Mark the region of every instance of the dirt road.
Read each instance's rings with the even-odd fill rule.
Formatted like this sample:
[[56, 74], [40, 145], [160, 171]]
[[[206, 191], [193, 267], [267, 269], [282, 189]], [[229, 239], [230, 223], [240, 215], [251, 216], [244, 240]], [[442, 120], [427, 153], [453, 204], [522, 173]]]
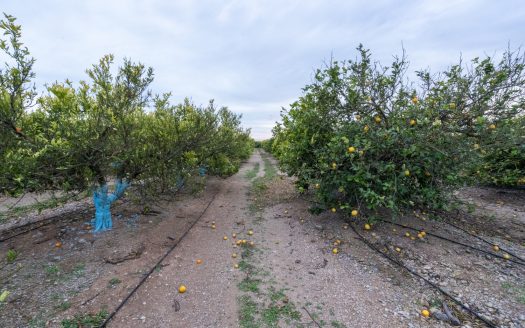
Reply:
[[[188, 185], [184, 193], [153, 205], [153, 214], [145, 214], [142, 206], [129, 203], [114, 209], [114, 230], [96, 235], [86, 230], [86, 217], [65, 225], [60, 222], [10, 240], [0, 246], [0, 251], [17, 250], [16, 260], [3, 263], [1, 274], [2, 289], [12, 292], [0, 309], [3, 323], [9, 327], [76, 327], [73, 323], [95, 324], [119, 305], [152, 267], [156, 269], [108, 323], [110, 327], [448, 327], [449, 323], [420, 315], [423, 308], [438, 312], [445, 301], [464, 327], [484, 327], [482, 323], [460, 309], [433, 288], [371, 251], [348, 226], [343, 216], [326, 211], [318, 216], [309, 212], [310, 203], [294, 189], [293, 180], [278, 173], [274, 159], [261, 151], [256, 151], [238, 173], [226, 179], [211, 178]], [[356, 226], [365, 238], [446, 290], [500, 327], [521, 327], [525, 322], [525, 270], [523, 266], [432, 237], [414, 239], [404, 236], [409, 230], [385, 224], [373, 225], [371, 231], [365, 231], [360, 220]], [[476, 233], [525, 258], [519, 224], [525, 216], [523, 193], [494, 193], [484, 189], [482, 201], [476, 189], [469, 189], [468, 194], [474, 203], [483, 201], [479, 208], [485, 211], [487, 200], [495, 202], [494, 210], [510, 214], [503, 221], [479, 216], [458, 218], [456, 224], [475, 224]], [[444, 222], [427, 220], [426, 214], [402, 216], [398, 222], [449, 236], [454, 239], [490, 251], [492, 247], [448, 226]], [[183, 236], [182, 240], [157, 268], [155, 263]], [[177, 292], [181, 284], [187, 288], [185, 294]]]

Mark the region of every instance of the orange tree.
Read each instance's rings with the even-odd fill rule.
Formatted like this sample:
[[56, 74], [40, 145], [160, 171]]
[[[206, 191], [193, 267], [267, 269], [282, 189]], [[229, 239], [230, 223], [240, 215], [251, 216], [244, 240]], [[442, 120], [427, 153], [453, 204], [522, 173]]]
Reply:
[[[96, 209], [96, 231], [111, 229], [110, 205], [122, 195], [132, 181], [142, 193], [155, 194], [179, 187], [186, 177], [199, 173], [198, 167], [206, 165], [212, 173], [231, 174], [237, 170], [241, 160], [246, 158], [252, 150], [253, 143], [247, 130], [240, 128], [240, 117], [225, 108], [216, 109], [213, 103], [203, 109], [187, 101], [177, 106], [169, 105], [169, 94], [152, 97], [149, 86], [153, 80], [153, 69], [126, 59], [120, 67], [113, 69], [113, 55], [104, 56], [99, 63], [87, 70], [88, 79], [75, 88], [71, 82], [55, 83], [47, 88], [48, 94], [37, 99], [35, 107], [30, 109], [36, 97], [30, 85], [33, 60], [20, 42], [20, 27], [15, 25], [14, 18], [7, 16], [0, 26], [10, 40], [2, 40], [2, 48], [12, 59], [14, 65], [7, 63], [1, 75], [0, 136], [5, 143], [0, 154], [0, 178], [2, 192], [14, 194], [25, 191], [38, 191], [50, 189], [67, 190], [93, 190]], [[114, 184], [114, 192], [109, 192], [108, 184]]]
[[483, 139], [488, 145], [492, 142], [486, 137], [498, 130], [493, 127], [502, 126], [523, 114], [523, 57], [521, 53], [506, 53], [497, 65], [490, 58], [480, 61], [476, 59], [469, 65], [456, 65], [441, 74], [433, 75], [428, 72], [416, 72], [421, 85], [415, 86], [406, 79], [408, 64], [404, 55], [387, 67], [372, 61], [369, 51], [360, 46], [358, 49], [360, 56], [356, 61], [333, 62], [326, 68], [317, 70], [313, 83], [305, 87], [303, 95], [282, 114], [282, 122], [274, 128], [273, 152], [280, 160], [282, 168], [291, 175], [296, 176], [301, 191], [313, 186], [321, 207], [357, 216], [363, 209], [371, 213], [380, 208], [387, 208], [396, 212], [404, 208], [419, 206], [441, 209], [446, 203], [448, 191], [473, 179], [469, 173], [477, 159], [473, 147]]

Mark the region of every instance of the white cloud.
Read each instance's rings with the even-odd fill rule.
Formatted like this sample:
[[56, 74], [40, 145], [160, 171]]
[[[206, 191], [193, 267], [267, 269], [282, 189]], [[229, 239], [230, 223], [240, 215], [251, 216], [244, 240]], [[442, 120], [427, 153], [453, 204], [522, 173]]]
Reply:
[[118, 60], [128, 57], [154, 67], [156, 76], [153, 86], [156, 92], [173, 91], [175, 101], [189, 96], [197, 103], [204, 104], [213, 97], [219, 103], [244, 114], [243, 121], [246, 127], [252, 127], [253, 135], [258, 138], [268, 137], [282, 106], [287, 106], [300, 95], [302, 87], [311, 81], [313, 70], [329, 60], [332, 55], [337, 59], [355, 58], [355, 47], [360, 43], [371, 49], [375, 59], [388, 63], [405, 46], [413, 69], [430, 67], [435, 70], [456, 62], [461, 53], [466, 58], [503, 51], [509, 42], [515, 47], [525, 44], [525, 3], [521, 0], [492, 1], [488, 0], [412, 1], [383, 0], [379, 1], [264, 0], [194, 1], [190, 0], [112, 1], [93, 0], [84, 2], [63, 0], [41, 1], [18, 0], [2, 3], [2, 10], [15, 16], [23, 27], [24, 41], [38, 61], [35, 67], [38, 85], [68, 78], [75, 81], [85, 78], [84, 70], [105, 54], [113, 52]]

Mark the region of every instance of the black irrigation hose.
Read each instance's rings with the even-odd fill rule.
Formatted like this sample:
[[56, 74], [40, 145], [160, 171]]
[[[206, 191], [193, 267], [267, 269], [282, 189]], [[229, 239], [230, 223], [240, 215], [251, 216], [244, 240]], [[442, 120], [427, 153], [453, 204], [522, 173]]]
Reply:
[[[82, 208], [74, 210], [70, 212], [57, 214], [41, 220], [33, 222], [29, 222], [19, 226], [14, 227], [1, 233], [4, 234], [8, 233], [11, 231], [15, 231], [25, 227], [30, 227], [26, 229], [19, 232], [0, 239], [0, 242], [3, 242], [19, 236], [48, 225], [54, 223], [56, 218], [63, 216], [75, 215], [76, 214], [85, 211], [90, 211], [94, 209], [94, 205], [91, 205], [86, 208]], [[129, 202], [128, 200], [114, 206], [113, 210], [122, 206]], [[71, 219], [65, 221], [77, 221], [77, 219]]]
[[[472, 233], [467, 230], [447, 221], [442, 221], [445, 223], [474, 237], [489, 245], [493, 246], [495, 244], [477, 235]], [[498, 245], [499, 248], [503, 251], [511, 255], [516, 258], [525, 263], [525, 259], [524, 259], [512, 252]]]
[[457, 304], [462, 308], [483, 322], [489, 327], [494, 328], [498, 328], [495, 324], [468, 307], [456, 298], [447, 292], [437, 285], [413, 270], [404, 265], [402, 262], [394, 258], [383, 252], [373, 244], [363, 237], [357, 230], [353, 224], [350, 225], [355, 234], [359, 236], [360, 238], [367, 246], [375, 251], [388, 260], [404, 269], [413, 275], [421, 279], [443, 294], [449, 298]]
[[148, 273], [144, 275], [140, 281], [134, 288], [118, 306], [111, 313], [99, 327], [100, 328], [106, 327], [109, 322], [116, 314], [127, 302], [133, 295], [143, 284], [150, 276], [153, 272], [164, 260], [178, 245], [182, 240], [195, 225], [202, 217], [206, 212], [213, 202], [218, 192], [214, 194], [214, 195], [206, 207], [200, 215], [169, 249], [157, 262], [148, 272]]
[[83, 211], [88, 211], [93, 208], [82, 208], [80, 209], [74, 210], [70, 212], [57, 214], [39, 221], [31, 222], [26, 223], [22, 225], [14, 227], [3, 232], [3, 234], [7, 234], [11, 231], [14, 231], [26, 227], [30, 227], [26, 229], [14, 234], [10, 235], [7, 237], [0, 239], [0, 242], [3, 242], [19, 236], [53, 223], [54, 221], [53, 219], [63, 216], [71, 215], [76, 214]]
[[[502, 255], [491, 253], [493, 252], [486, 251], [458, 241], [450, 239], [446, 237], [429, 232], [425, 231], [426, 234], [430, 236], [463, 246], [470, 249], [480, 252], [508, 261], [515, 263], [522, 266], [525, 266], [525, 263], [514, 259], [512, 257], [508, 259], [505, 259]], [[421, 229], [417, 229], [406, 225], [383, 219], [383, 220], [380, 221], [383, 222], [387, 223], [415, 231], [424, 231]]]

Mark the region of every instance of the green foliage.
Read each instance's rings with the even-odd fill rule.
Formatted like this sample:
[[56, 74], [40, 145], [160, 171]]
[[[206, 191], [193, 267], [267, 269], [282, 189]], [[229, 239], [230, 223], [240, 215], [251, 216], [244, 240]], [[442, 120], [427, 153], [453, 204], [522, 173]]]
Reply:
[[13, 63], [7, 63], [0, 75], [0, 140], [5, 147], [0, 148], [0, 192], [11, 194], [52, 189], [65, 190], [86, 190], [119, 179], [135, 182], [142, 196], [177, 189], [184, 178], [199, 174], [199, 167], [205, 167], [210, 174], [229, 175], [237, 172], [241, 162], [250, 156], [255, 142], [249, 137], [250, 131], [241, 127], [241, 117], [233, 113], [225, 107], [217, 108], [212, 100], [206, 107], [197, 106], [186, 99], [182, 104], [174, 105], [169, 103], [170, 94], [153, 95], [149, 88], [154, 78], [153, 68], [125, 59], [120, 67], [114, 68], [114, 57], [108, 54], [86, 71], [87, 79], [76, 86], [70, 81], [48, 85], [47, 94], [35, 100], [35, 92], [29, 85], [34, 75], [31, 70], [34, 60], [20, 42], [20, 27], [14, 24], [14, 18], [6, 15], [0, 26], [7, 39], [1, 39], [0, 48]]
[[489, 135], [478, 139], [478, 143], [473, 144], [473, 149], [477, 158], [473, 164], [471, 171], [481, 183], [490, 185], [505, 186], [525, 186], [525, 117], [520, 117], [515, 119], [501, 122], [496, 127]]
[[6, 257], [7, 263], [13, 263], [16, 259], [18, 257], [18, 253], [17, 251], [13, 249], [9, 249], [7, 252]]
[[114, 288], [117, 285], [121, 283], [121, 280], [118, 278], [115, 277], [111, 279], [110, 280], [108, 283], [108, 287]]
[[75, 315], [73, 319], [66, 319], [62, 320], [61, 325], [62, 328], [82, 328], [80, 327], [89, 328], [93, 328], [98, 327], [102, 324], [109, 313], [105, 310], [102, 310], [97, 313], [79, 314]]
[[[498, 150], [491, 152], [493, 156], [523, 144], [523, 125], [511, 123], [524, 113], [525, 64], [523, 54], [507, 52], [498, 64], [490, 58], [484, 60], [474, 59], [470, 65], [457, 64], [441, 74], [433, 75], [428, 72], [416, 72], [421, 84], [417, 89], [405, 77], [409, 65], [404, 56], [396, 59], [388, 68], [372, 61], [369, 51], [359, 46], [360, 57], [357, 61], [333, 62], [327, 67], [316, 72], [314, 82], [304, 88], [304, 94], [282, 114], [282, 122], [274, 128], [271, 149], [278, 158], [284, 171], [297, 177], [300, 191], [313, 186], [323, 208], [349, 213], [354, 209], [372, 213], [381, 208], [388, 208], [395, 212], [408, 207], [442, 208], [446, 205], [448, 190], [475, 180], [469, 173], [476, 162], [489, 160], [489, 156], [480, 159], [473, 151], [474, 145], [483, 142], [484, 147]], [[503, 155], [510, 163], [499, 163], [497, 167], [511, 167], [516, 177], [525, 175], [522, 167], [513, 158]], [[516, 138], [504, 139], [512, 130]]]

